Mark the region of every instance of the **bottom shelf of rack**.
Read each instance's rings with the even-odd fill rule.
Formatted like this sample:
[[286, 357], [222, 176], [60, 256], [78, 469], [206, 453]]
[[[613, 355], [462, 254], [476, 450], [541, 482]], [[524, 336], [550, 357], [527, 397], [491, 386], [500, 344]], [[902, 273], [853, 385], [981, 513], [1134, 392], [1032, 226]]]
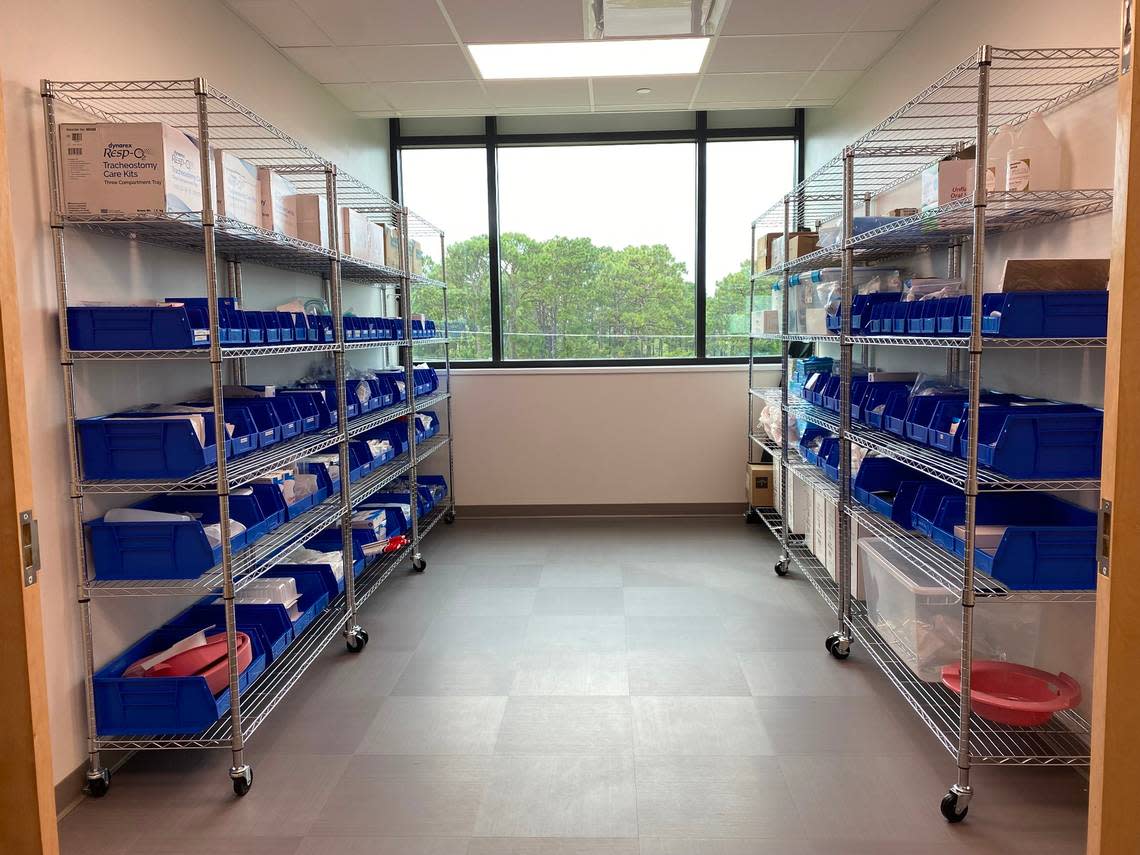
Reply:
[[[243, 740], [248, 740], [286, 696], [309, 667], [334, 639], [341, 636], [344, 627], [346, 596], [342, 593], [313, 621], [241, 696]], [[200, 734], [172, 734], [132, 737], [112, 737], [95, 740], [100, 750], [138, 750], [231, 747], [232, 724], [228, 713]], [[356, 602], [358, 607], [374, 594], [402, 562], [411, 556], [413, 543], [395, 552], [378, 556], [355, 577]], [[419, 533], [421, 540], [438, 524], [452, 507], [449, 502], [435, 509], [420, 520]]]
[[[1038, 727], [1017, 727], [996, 723], [972, 714], [970, 720], [970, 760], [973, 765], [1088, 766], [1090, 724], [1075, 711], [1056, 714], [1048, 724]], [[957, 756], [959, 731], [959, 696], [943, 686], [921, 681], [872, 625], [865, 603], [852, 598], [850, 626], [855, 643], [854, 656], [864, 649], [952, 757]], [[796, 537], [788, 542], [788, 557], [813, 586], [830, 609], [837, 613], [840, 594], [838, 584], [804, 544], [802, 538]], [[758, 514], [776, 537], [781, 538], [783, 523], [776, 509], [758, 509]]]

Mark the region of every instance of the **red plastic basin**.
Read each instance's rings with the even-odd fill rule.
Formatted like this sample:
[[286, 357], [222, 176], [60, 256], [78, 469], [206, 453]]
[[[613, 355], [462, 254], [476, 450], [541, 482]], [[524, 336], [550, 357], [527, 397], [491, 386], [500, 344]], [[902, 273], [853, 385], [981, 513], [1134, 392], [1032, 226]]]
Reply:
[[[136, 675], [128, 673], [136, 666], [129, 667], [126, 672], [129, 676], [152, 677], [174, 677], [203, 676], [212, 694], [217, 695], [227, 688], [229, 678], [226, 634], [222, 632], [208, 636], [205, 644], [177, 654], [157, 663], [145, 671]], [[248, 635], [243, 632], [236, 632], [237, 663], [239, 675], [252, 663], [252, 646]]]
[[[1016, 726], [1036, 726], [1046, 724], [1056, 712], [1076, 707], [1081, 701], [1081, 689], [1076, 680], [1064, 673], [1055, 674], [1015, 663], [989, 660], [973, 662], [971, 674], [971, 702], [973, 711], [982, 717], [994, 722]], [[960, 665], [947, 665], [942, 668], [942, 683], [957, 694], [961, 692]]]

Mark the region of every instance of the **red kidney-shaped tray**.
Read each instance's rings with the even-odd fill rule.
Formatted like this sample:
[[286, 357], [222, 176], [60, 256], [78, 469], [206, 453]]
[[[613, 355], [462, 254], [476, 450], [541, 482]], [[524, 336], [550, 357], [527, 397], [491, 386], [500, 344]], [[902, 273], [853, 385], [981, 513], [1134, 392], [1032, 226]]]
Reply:
[[[979, 716], [998, 723], [1025, 727], [1043, 725], [1057, 712], [1075, 707], [1081, 703], [1081, 689], [1076, 680], [1064, 673], [1056, 674], [1014, 663], [989, 660], [973, 662], [971, 673], [971, 707]], [[942, 683], [957, 694], [961, 692], [960, 665], [946, 665], [941, 670]]]
[[[174, 655], [157, 663], [138, 676], [145, 677], [174, 677], [203, 676], [212, 694], [219, 695], [228, 685], [228, 663], [226, 634], [222, 632], [207, 636], [205, 644]], [[243, 672], [252, 663], [253, 651], [249, 636], [243, 632], [236, 632], [236, 643], [238, 673]]]

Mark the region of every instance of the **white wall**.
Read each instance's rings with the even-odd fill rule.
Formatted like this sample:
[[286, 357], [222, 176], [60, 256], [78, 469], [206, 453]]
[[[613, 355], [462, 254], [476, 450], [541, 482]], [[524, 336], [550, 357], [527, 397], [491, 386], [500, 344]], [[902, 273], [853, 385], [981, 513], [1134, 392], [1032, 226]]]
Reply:
[[[457, 503], [461, 505], [528, 505], [709, 504], [743, 503], [747, 415], [747, 372], [744, 366], [711, 367], [460, 370], [453, 375]], [[757, 386], [775, 383], [776, 375], [769, 370], [755, 380]]]
[[[42, 0], [36, 3], [6, 3], [0, 34], [0, 74], [4, 79], [5, 112], [11, 168], [15, 238], [35, 491], [44, 569], [41, 573], [55, 774], [58, 781], [83, 762], [82, 661], [75, 587], [77, 578], [67, 485], [67, 460], [53, 267], [49, 237], [39, 80], [176, 79], [206, 76], [210, 82], [383, 192], [388, 189], [386, 124], [359, 120], [216, 0], [153, 0], [120, 10], [86, 0]], [[76, 300], [204, 293], [201, 258], [189, 254], [128, 246], [123, 242], [68, 232], [70, 269]], [[88, 415], [154, 400], [173, 400], [202, 390], [209, 381], [203, 368], [115, 365], [80, 368], [79, 412]], [[181, 603], [162, 601], [95, 606], [99, 659], [111, 655]], [[247, 271], [247, 303], [264, 308], [313, 289], [313, 280], [250, 267]], [[251, 360], [251, 382], [294, 379], [308, 366], [295, 360]], [[102, 507], [93, 503], [89, 516]]]

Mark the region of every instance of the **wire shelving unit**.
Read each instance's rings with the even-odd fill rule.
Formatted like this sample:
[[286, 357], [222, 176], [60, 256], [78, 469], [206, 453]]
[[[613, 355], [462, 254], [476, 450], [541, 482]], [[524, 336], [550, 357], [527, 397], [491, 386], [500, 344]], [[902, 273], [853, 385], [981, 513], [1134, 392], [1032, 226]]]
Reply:
[[[445, 240], [443, 231], [368, 186], [200, 78], [187, 80], [43, 82], [42, 89], [67, 425], [76, 559], [80, 572], [78, 598], [84, 651], [88, 757], [87, 792], [98, 797], [108, 792], [110, 772], [102, 763], [100, 751], [181, 748], [229, 748], [232, 753], [230, 776], [236, 794], [243, 795], [252, 787], [252, 768], [245, 755], [245, 743], [331, 641], [341, 636], [350, 651], [361, 652], [369, 637], [358, 621], [358, 609], [398, 567], [409, 561], [417, 572], [427, 568], [421, 550], [422, 539], [441, 521], [455, 520]], [[218, 453], [217, 465], [187, 478], [172, 480], [94, 480], [83, 477], [76, 430], [77, 364], [187, 360], [209, 363], [215, 435], [224, 437], [223, 384], [246, 382], [247, 359], [294, 354], [331, 355], [333, 377], [343, 390], [347, 352], [375, 348], [398, 353], [408, 395], [405, 403], [349, 421], [344, 394], [338, 395], [337, 424], [231, 460]], [[103, 738], [97, 731], [94, 700], [95, 658], [90, 603], [101, 598], [210, 596], [222, 596], [229, 664], [229, 712], [202, 733]], [[67, 266], [66, 235], [73, 229], [201, 255], [211, 334], [209, 348], [160, 351], [83, 351], [70, 349], [66, 313], [71, 272]], [[103, 122], [160, 122], [189, 134], [199, 145], [202, 184], [201, 210], [128, 216], [67, 214], [62, 198], [57, 111], [63, 108]], [[84, 530], [86, 496], [204, 490], [218, 494], [222, 560], [198, 579], [109, 580], [93, 577]], [[341, 531], [345, 589], [245, 691], [239, 692], [234, 596], [319, 531], [336, 527]], [[242, 298], [242, 264], [253, 264], [309, 275], [323, 280], [333, 320], [334, 342], [231, 347], [219, 344], [218, 296]], [[286, 176], [299, 192], [320, 194], [327, 203], [329, 247], [321, 246], [215, 214], [213, 146]], [[231, 549], [229, 495], [233, 490], [317, 452], [336, 447], [342, 473], [338, 492], [244, 548]], [[351, 521], [354, 508], [404, 475], [414, 497], [421, 463], [447, 447], [448, 498], [423, 517], [411, 501], [410, 534], [403, 546], [374, 558], [354, 577]], [[404, 327], [400, 340], [347, 342], [344, 333], [343, 289], [348, 286], [395, 288]], [[399, 229], [402, 266], [398, 268], [341, 254], [338, 210], [350, 206], [375, 223]], [[348, 444], [351, 438], [401, 418], [406, 419], [409, 451], [351, 483]], [[432, 339], [412, 339], [411, 292], [414, 287], [443, 288], [441, 333]], [[414, 395], [414, 347], [441, 344], [443, 369], [439, 390], [427, 396]], [[441, 260], [439, 279], [411, 273], [410, 240], [437, 243]], [[440, 434], [417, 445], [414, 427], [416, 413], [439, 404], [445, 408]]]
[[[851, 225], [858, 205], [868, 215], [874, 198], [915, 180], [926, 166], [974, 146], [976, 163], [985, 163], [989, 137], [1000, 125], [1017, 124], [1034, 114], [1051, 112], [1108, 84], [1117, 76], [1117, 49], [1005, 49], [984, 45], [804, 180], [753, 222], [752, 339], [780, 341], [780, 389], [756, 388], [754, 344], [749, 359], [749, 455], [760, 447], [778, 461], [780, 507], [753, 509], [782, 545], [775, 571], [783, 577], [795, 565], [837, 615], [837, 630], [827, 637], [826, 648], [836, 659], [847, 659], [855, 644], [867, 652], [956, 762], [958, 775], [941, 802], [942, 814], [953, 823], [964, 818], [974, 794], [969, 777], [972, 765], [1088, 765], [1089, 723], [1073, 710], [1057, 715], [1044, 727], [1024, 728], [995, 724], [972, 713], [970, 698], [974, 604], [977, 599], [1004, 602], [1091, 602], [1094, 591], [1013, 591], [974, 567], [976, 498], [983, 491], [1098, 491], [1098, 479], [1013, 479], [979, 468], [975, 433], [965, 460], [852, 421], [850, 393], [854, 347], [913, 347], [945, 349], [948, 373], [967, 385], [970, 423], [977, 424], [983, 350], [1104, 348], [1104, 338], [992, 339], [980, 335], [986, 237], [1112, 210], [1112, 190], [1098, 188], [1023, 192], [986, 192], [985, 170], [977, 170], [971, 195], [855, 236]], [[920, 679], [872, 624], [865, 605], [852, 596], [851, 529], [855, 522], [881, 539], [962, 607], [961, 695]], [[971, 336], [852, 336], [850, 320], [855, 265], [946, 249], [948, 276], [965, 278], [973, 302]], [[852, 445], [894, 460], [963, 491], [967, 507], [965, 559], [950, 556], [928, 539], [852, 502]], [[842, 329], [834, 335], [803, 335], [789, 332], [787, 298], [780, 300], [780, 333], [755, 333], [758, 290], [778, 281], [786, 298], [789, 275], [825, 267], [842, 267]], [[789, 473], [795, 472], [839, 500], [836, 579], [787, 526]], [[814, 405], [788, 392], [790, 342], [838, 344], [841, 393], [838, 413]], [[756, 235], [793, 232], [838, 217], [844, 226], [839, 243], [765, 270], [756, 270]], [[837, 433], [841, 447], [838, 484], [804, 461], [787, 440], [790, 420], [802, 419]], [[778, 405], [783, 432], [780, 444], [756, 433], [756, 402]], [[962, 271], [962, 247], [971, 243], [971, 268]]]

